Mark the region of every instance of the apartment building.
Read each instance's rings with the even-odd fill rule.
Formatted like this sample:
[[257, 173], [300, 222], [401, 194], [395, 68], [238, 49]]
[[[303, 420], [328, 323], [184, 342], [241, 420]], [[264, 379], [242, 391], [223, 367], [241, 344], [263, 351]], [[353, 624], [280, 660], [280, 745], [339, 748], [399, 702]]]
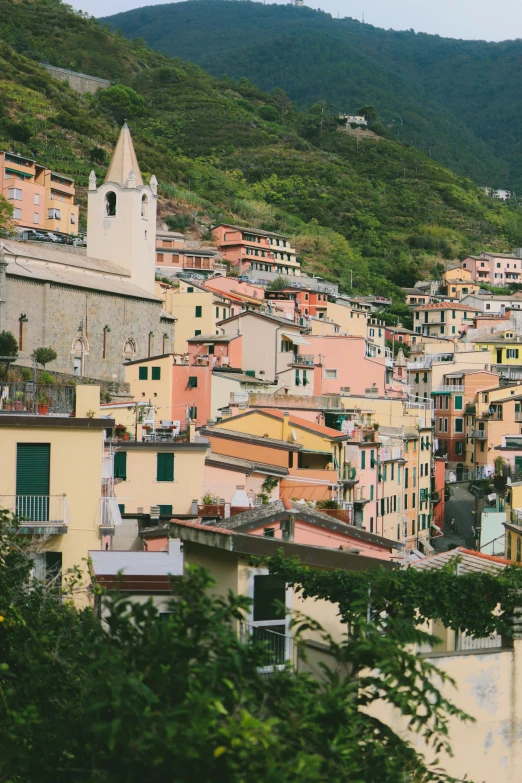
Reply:
[[246, 271], [271, 272], [288, 275], [300, 276], [300, 265], [297, 259], [296, 249], [292, 248], [287, 238], [282, 235], [251, 228], [242, 227], [225, 224], [221, 224], [212, 229], [216, 245], [225, 260], [241, 274]]
[[174, 331], [174, 345], [170, 345], [165, 341], [164, 349], [179, 354], [188, 353], [188, 339], [203, 334], [217, 335], [222, 331], [216, 325], [221, 321], [229, 317], [234, 309], [231, 305], [229, 300], [193, 282], [180, 279], [175, 286], [156, 281], [156, 293], [163, 298], [165, 311], [176, 319]]
[[482, 354], [486, 362], [497, 372], [502, 373], [506, 370], [519, 367], [522, 359], [522, 336], [510, 328], [506, 328], [486, 334], [477, 336], [470, 338], [470, 343], [474, 345], [476, 350]]
[[[474, 369], [479, 370], [491, 370], [490, 357], [486, 357], [474, 349], [467, 343], [449, 344], [446, 352], [435, 352], [440, 350], [438, 344], [432, 348], [429, 344], [418, 343], [415, 347], [419, 350], [411, 354], [407, 367], [407, 379], [411, 394], [415, 401], [429, 401], [433, 394], [437, 394], [440, 388], [444, 386], [444, 374]], [[434, 353], [428, 353], [431, 349]]]
[[515, 471], [522, 464], [522, 460], [518, 459], [522, 454], [521, 436], [522, 432], [522, 383], [511, 386], [501, 386], [478, 392], [476, 396], [475, 413], [467, 418], [467, 433], [470, 444], [470, 464], [485, 475], [492, 475], [495, 468], [495, 458], [501, 457], [510, 464]]
[[495, 286], [504, 286], [513, 283], [520, 282], [522, 278], [522, 260], [520, 256], [513, 253], [493, 253], [483, 252], [476, 256], [468, 256], [462, 263], [462, 267], [471, 273], [471, 277], [479, 283], [485, 282]]
[[414, 330], [422, 335], [431, 336], [457, 337], [466, 331], [473, 323], [473, 318], [481, 312], [475, 308], [455, 302], [439, 302], [433, 304], [417, 306], [413, 310], [413, 320]]
[[15, 225], [36, 230], [46, 230], [69, 235], [78, 235], [79, 207], [74, 204], [75, 191], [73, 179], [45, 168], [32, 159], [6, 151], [0, 153], [0, 180], [2, 187], [2, 195], [13, 205]]
[[442, 276], [442, 294], [454, 299], [462, 300], [465, 296], [476, 294], [480, 289], [480, 284], [473, 280], [471, 271], [461, 266], [446, 269]]
[[161, 274], [162, 270], [182, 272], [200, 272], [206, 275], [214, 274], [216, 267], [220, 267], [220, 256], [215, 247], [188, 247], [184, 234], [168, 231], [156, 231], [156, 271]]

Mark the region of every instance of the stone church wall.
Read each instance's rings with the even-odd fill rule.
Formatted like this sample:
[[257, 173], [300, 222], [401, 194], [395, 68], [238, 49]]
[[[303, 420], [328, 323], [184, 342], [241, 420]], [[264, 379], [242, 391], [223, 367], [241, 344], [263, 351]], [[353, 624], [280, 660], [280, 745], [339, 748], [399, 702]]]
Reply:
[[[7, 292], [7, 310], [2, 327], [12, 332], [19, 341], [20, 333], [20, 318], [23, 313], [28, 320], [23, 325], [23, 337], [18, 364], [30, 364], [30, 356], [35, 347], [53, 347], [59, 356], [47, 369], [72, 374], [79, 359], [83, 364], [81, 375], [115, 382], [124, 380], [123, 361], [147, 357], [149, 353], [149, 332], [155, 333], [150, 339], [150, 356], [172, 351], [173, 336], [171, 323], [160, 323], [162, 304], [151, 301], [135, 299], [36, 281], [29, 281], [8, 275]], [[134, 341], [136, 352], [123, 353], [128, 340]], [[104, 329], [105, 325], [111, 330], [106, 332], [106, 351], [103, 357]], [[83, 351], [78, 349], [83, 339]], [[165, 333], [169, 339], [162, 340]]]

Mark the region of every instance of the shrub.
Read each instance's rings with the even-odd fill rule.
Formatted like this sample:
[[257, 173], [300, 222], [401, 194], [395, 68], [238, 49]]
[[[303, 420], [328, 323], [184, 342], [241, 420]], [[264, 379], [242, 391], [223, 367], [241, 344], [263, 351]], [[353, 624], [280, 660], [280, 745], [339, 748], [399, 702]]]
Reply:
[[260, 118], [266, 121], [271, 122], [278, 122], [280, 119], [280, 115], [278, 111], [275, 107], [267, 105], [262, 105], [258, 110], [258, 114]]

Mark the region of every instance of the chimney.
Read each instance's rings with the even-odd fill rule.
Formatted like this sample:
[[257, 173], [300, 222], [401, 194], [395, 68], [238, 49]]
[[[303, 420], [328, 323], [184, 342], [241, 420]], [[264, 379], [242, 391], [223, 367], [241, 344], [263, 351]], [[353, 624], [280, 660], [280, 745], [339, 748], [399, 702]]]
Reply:
[[289, 441], [290, 437], [289, 411], [285, 411], [284, 414], [282, 426], [282, 441]]

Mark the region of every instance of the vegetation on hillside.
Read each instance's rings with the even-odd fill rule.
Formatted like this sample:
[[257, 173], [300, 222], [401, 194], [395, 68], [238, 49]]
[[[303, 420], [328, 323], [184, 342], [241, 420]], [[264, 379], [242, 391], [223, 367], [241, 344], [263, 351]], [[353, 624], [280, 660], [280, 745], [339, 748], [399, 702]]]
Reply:
[[[153, 52], [141, 40], [130, 41], [55, 0], [0, 0], [0, 145], [36, 158], [41, 163], [75, 177], [79, 186], [86, 186], [90, 169], [103, 177], [123, 117], [129, 121], [144, 176], [155, 173], [160, 181], [161, 213], [206, 230], [211, 221], [225, 220], [288, 233], [305, 267], [338, 282], [347, 291], [353, 278], [354, 291], [397, 294], [397, 285], [411, 285], [443, 259], [453, 259], [484, 248], [507, 250], [522, 244], [522, 214], [518, 208], [490, 202], [470, 180], [460, 178], [415, 149], [388, 138], [361, 141], [340, 132], [331, 106], [322, 102], [300, 111], [280, 89], [267, 94], [245, 79], [213, 78], [193, 64]], [[79, 96], [39, 66], [39, 60], [106, 78], [119, 83], [95, 95]]]
[[353, 113], [364, 103], [372, 103], [395, 136], [412, 144], [454, 170], [471, 177], [479, 184], [514, 189], [522, 195], [522, 152], [519, 141], [522, 124], [520, 56], [522, 52], [521, 39], [498, 43], [444, 39], [437, 35], [380, 29], [351, 18], [336, 19], [324, 12], [282, 4], [220, 0], [192, 0], [170, 4], [140, 8], [108, 17], [106, 21], [129, 37], [142, 37], [155, 49], [194, 61], [218, 77], [224, 72], [235, 78], [247, 77], [264, 89], [282, 88], [301, 106], [324, 100], [332, 102], [337, 110]]

